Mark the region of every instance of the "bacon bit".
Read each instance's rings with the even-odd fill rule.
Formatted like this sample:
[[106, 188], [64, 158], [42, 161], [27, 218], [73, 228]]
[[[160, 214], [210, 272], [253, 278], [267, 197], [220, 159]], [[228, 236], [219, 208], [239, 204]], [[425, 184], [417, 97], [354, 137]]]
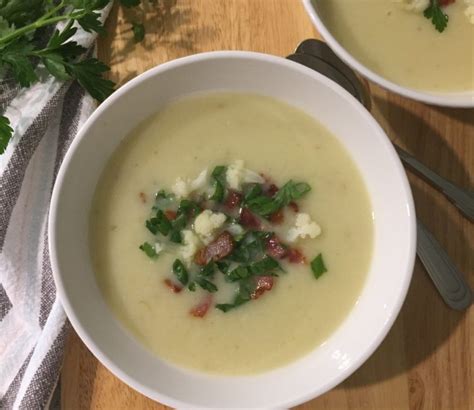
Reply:
[[144, 192], [140, 192], [139, 195], [139, 197], [142, 203], [146, 203], [147, 201], [147, 197], [145, 193]]
[[174, 293], [178, 293], [182, 291], [183, 288], [175, 283], [169, 279], [165, 279], [164, 282], [167, 287]]
[[269, 220], [274, 224], [280, 224], [283, 222], [284, 218], [284, 216], [283, 209], [279, 209], [279, 210], [269, 215]]
[[248, 208], [244, 207], [241, 211], [240, 216], [240, 222], [244, 227], [252, 229], [259, 229], [261, 228], [261, 224], [259, 220]]
[[449, 5], [455, 2], [457, 0], [440, 0], [439, 2], [440, 6], [444, 7]]
[[190, 313], [192, 316], [201, 318], [205, 316], [212, 303], [213, 298], [211, 294], [207, 294], [205, 298], [197, 305], [190, 310]]
[[276, 185], [272, 183], [268, 188], [266, 191], [266, 193], [268, 196], [273, 197], [279, 190], [279, 189]]
[[291, 201], [288, 205], [290, 209], [291, 209], [296, 213], [300, 212], [299, 211], [299, 207], [297, 203], [293, 201]]
[[276, 259], [281, 259], [287, 256], [287, 249], [283, 246], [278, 238], [274, 233], [273, 235], [268, 238], [266, 242], [266, 251], [268, 255]]
[[288, 258], [291, 263], [306, 264], [307, 262], [306, 258], [302, 252], [297, 249], [289, 249], [288, 252]]
[[227, 231], [223, 231], [215, 240], [205, 247], [199, 250], [196, 254], [194, 258], [195, 263], [202, 266], [207, 264], [211, 261], [218, 261], [226, 257], [233, 251], [234, 247], [234, 240], [231, 234]]
[[165, 212], [164, 212], [166, 217], [170, 220], [172, 220], [176, 219], [177, 215], [177, 213], [175, 211], [171, 210], [165, 210]]
[[242, 201], [242, 195], [236, 191], [232, 190], [229, 190], [229, 192], [224, 203], [224, 204], [227, 208], [232, 209], [238, 206], [239, 206]]
[[273, 281], [274, 281], [272, 276], [267, 275], [265, 276], [258, 276], [256, 280], [256, 285], [255, 289], [251, 295], [251, 299], [256, 299], [260, 297], [265, 291], [269, 291], [272, 289], [273, 285]]

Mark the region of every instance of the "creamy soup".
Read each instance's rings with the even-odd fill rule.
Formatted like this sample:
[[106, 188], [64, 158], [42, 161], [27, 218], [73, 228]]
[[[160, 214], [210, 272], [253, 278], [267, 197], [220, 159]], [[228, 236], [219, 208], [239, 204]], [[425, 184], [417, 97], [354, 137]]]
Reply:
[[[361, 175], [345, 149], [327, 129], [302, 111], [270, 98], [256, 95], [217, 93], [183, 99], [167, 106], [142, 124], [122, 142], [108, 163], [98, 185], [91, 213], [91, 250], [98, 283], [108, 304], [121, 322], [147, 347], [161, 358], [177, 365], [207, 372], [235, 375], [261, 372], [295, 360], [324, 342], [341, 323], [355, 304], [363, 286], [371, 259], [373, 232], [371, 206]], [[212, 304], [204, 317], [190, 315], [190, 310], [210, 294], [199, 286], [192, 292], [186, 288], [176, 294], [163, 282], [168, 278], [173, 279], [172, 267], [176, 258], [181, 257], [181, 245], [171, 245], [160, 252], [158, 258], [149, 258], [138, 246], [147, 241], [152, 244], [156, 237], [143, 224], [150, 216], [154, 193], [162, 189], [169, 191], [176, 188], [176, 179], [192, 180], [206, 169], [222, 164], [235, 164], [237, 159], [249, 169], [270, 177], [280, 188], [287, 180], [303, 181], [312, 187], [298, 202], [298, 208], [316, 222], [305, 239], [298, 237], [293, 244], [311, 261], [321, 253], [328, 271], [316, 279], [309, 264], [279, 261], [286, 272], [279, 271], [271, 289], [256, 299], [225, 312], [214, 307], [233, 300], [236, 288], [217, 272], [211, 281], [220, 290], [212, 294]], [[285, 220], [276, 229], [283, 237], [296, 218], [289, 207], [285, 212]]]
[[450, 17], [447, 26], [441, 33], [436, 30], [431, 21], [424, 17], [423, 10], [408, 9], [405, 0], [313, 0], [324, 23], [340, 44], [363, 65], [385, 78], [398, 84], [416, 89], [437, 92], [453, 92], [474, 90], [474, 1], [469, 9], [466, 0], [457, 0], [442, 10]]

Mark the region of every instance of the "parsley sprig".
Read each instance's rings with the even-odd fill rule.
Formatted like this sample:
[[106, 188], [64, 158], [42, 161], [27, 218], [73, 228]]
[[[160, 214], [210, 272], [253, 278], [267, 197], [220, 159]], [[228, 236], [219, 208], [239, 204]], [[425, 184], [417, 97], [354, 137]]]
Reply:
[[443, 12], [441, 5], [439, 0], [430, 0], [430, 5], [424, 11], [424, 15], [426, 18], [431, 20], [437, 31], [443, 32], [447, 26], [449, 18], [447, 14]]
[[[102, 77], [109, 67], [95, 58], [83, 56], [87, 50], [71, 39], [77, 31], [77, 25], [89, 32], [105, 33], [105, 29], [100, 20], [100, 11], [112, 0], [63, 0], [59, 1], [45, 0], [2, 0], [0, 4], [0, 74], [9, 75], [22, 87], [29, 87], [39, 79], [35, 69], [38, 64], [43, 65], [49, 73], [60, 81], [75, 80], [98, 101], [102, 101], [114, 91], [115, 83]], [[9, 120], [0, 114], [0, 155], [4, 152], [13, 133]], [[46, 45], [41, 44], [40, 37], [45, 28], [56, 25], [62, 21], [66, 24], [61, 31], [55, 30]], [[134, 22], [131, 28], [135, 41], [141, 41], [144, 37], [144, 28], [142, 24]], [[124, 7], [133, 7], [140, 5], [140, 0], [119, 0]]]

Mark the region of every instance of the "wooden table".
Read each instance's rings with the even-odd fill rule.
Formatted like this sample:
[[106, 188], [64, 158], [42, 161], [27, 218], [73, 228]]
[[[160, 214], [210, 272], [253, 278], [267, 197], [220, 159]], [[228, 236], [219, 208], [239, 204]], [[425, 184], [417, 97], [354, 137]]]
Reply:
[[[375, 354], [354, 374], [342, 384], [321, 397], [299, 407], [303, 409], [474, 409], [474, 307], [467, 312], [456, 312], [446, 307], [418, 260], [411, 287], [402, 310], [391, 331]], [[148, 5], [145, 14], [127, 10], [126, 15], [115, 6], [107, 22], [108, 36], [99, 41], [99, 57], [111, 66], [110, 78], [121, 84], [150, 68], [169, 60], [198, 52], [227, 49], [250, 50], [283, 56], [288, 55], [302, 39], [318, 36], [298, 0], [158, 0], [155, 5]], [[474, 110], [436, 108], [402, 98], [371, 84], [374, 103], [373, 113], [390, 136], [432, 169], [461, 186], [473, 189], [474, 151]], [[62, 403], [64, 409], [138, 409], [142, 408], [161, 409], [165, 407], [141, 395], [118, 380], [95, 359], [72, 330], [67, 346], [62, 377]], [[418, 215], [444, 246], [474, 288], [474, 228], [443, 196], [418, 178], [410, 174]], [[134, 45], [126, 18], [146, 21], [146, 39], [142, 44]]]

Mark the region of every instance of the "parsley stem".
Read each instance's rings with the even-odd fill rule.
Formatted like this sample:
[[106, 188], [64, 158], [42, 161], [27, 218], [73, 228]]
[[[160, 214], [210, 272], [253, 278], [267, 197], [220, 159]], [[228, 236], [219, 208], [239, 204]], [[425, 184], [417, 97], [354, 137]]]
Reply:
[[42, 20], [44, 19], [37, 20], [36, 22], [32, 23], [14, 31], [8, 35], [0, 38], [0, 44], [4, 44], [9, 42], [14, 39], [28, 33], [36, 30], [39, 28], [56, 23], [62, 21], [73, 19], [75, 20], [79, 19], [87, 14], [87, 10], [82, 10], [84, 11], [58, 16], [52, 17]]
[[58, 5], [50, 10], [42, 16], [36, 21], [40, 22], [43, 21], [47, 19], [51, 16], [55, 14], [65, 6], [64, 3], [64, 1], [61, 1]]

